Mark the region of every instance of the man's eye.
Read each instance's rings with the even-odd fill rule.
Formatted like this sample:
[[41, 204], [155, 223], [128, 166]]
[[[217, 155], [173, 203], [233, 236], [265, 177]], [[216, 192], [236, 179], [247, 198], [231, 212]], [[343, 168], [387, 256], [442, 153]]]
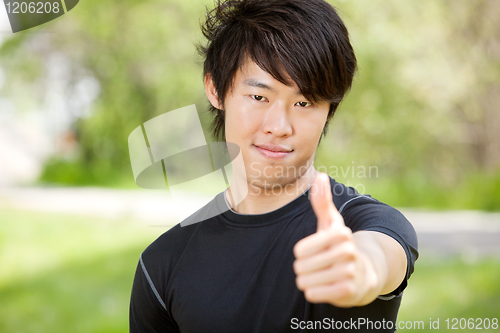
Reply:
[[307, 107], [313, 104], [310, 103], [308, 102], [298, 102], [297, 104], [302, 107]]
[[265, 97], [258, 95], [251, 95], [252, 98], [258, 101], [264, 101], [265, 99]]

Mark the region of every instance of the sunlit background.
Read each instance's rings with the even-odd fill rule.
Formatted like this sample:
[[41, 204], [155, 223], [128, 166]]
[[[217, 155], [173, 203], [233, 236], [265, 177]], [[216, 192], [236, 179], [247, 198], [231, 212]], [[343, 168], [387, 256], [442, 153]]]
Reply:
[[[132, 1], [84, 0], [64, 16], [41, 26], [12, 35], [5, 10], [0, 3], [0, 268], [0, 332], [120, 332], [127, 331], [130, 290], [138, 256], [147, 245], [176, 222], [169, 210], [170, 197], [167, 191], [140, 189], [134, 182], [127, 145], [128, 135], [144, 122], [163, 113], [195, 103], [208, 141], [212, 140], [202, 77], [202, 59], [196, 52], [195, 44], [203, 41], [199, 27], [206, 6], [213, 6], [210, 0], [152, 0]], [[421, 254], [405, 295], [398, 319], [411, 322], [424, 321], [427, 332], [430, 320], [440, 318], [441, 329], [446, 328], [446, 318], [500, 318], [500, 114], [500, 3], [496, 0], [331, 0], [347, 25], [360, 66], [353, 87], [338, 110], [319, 149], [316, 165], [334, 178], [399, 209], [413, 222], [419, 234]], [[206, 191], [201, 189], [191, 196], [203, 196]]]

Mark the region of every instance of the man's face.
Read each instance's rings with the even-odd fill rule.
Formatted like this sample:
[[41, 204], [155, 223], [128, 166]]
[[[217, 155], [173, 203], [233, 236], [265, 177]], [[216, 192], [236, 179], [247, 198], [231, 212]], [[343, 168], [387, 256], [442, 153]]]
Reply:
[[227, 142], [235, 143], [240, 147], [245, 164], [246, 174], [250, 186], [262, 188], [273, 188], [273, 186], [285, 186], [296, 181], [311, 167], [319, 140], [327, 118], [330, 104], [324, 100], [316, 105], [304, 98], [295, 83], [291, 86], [284, 85], [258, 66], [255, 62], [247, 60], [239, 71], [234, 74], [233, 89], [229, 91], [225, 99], [224, 108], [226, 116], [225, 121], [225, 134]]

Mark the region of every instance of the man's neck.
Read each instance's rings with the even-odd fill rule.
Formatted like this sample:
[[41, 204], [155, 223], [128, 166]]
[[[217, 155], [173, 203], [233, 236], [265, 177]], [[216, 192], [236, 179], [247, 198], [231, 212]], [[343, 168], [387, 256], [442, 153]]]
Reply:
[[239, 204], [234, 205], [233, 195], [234, 189], [231, 189], [235, 186], [230, 186], [225, 193], [225, 197], [231, 208], [234, 211], [241, 214], [262, 214], [270, 212], [283, 206], [290, 202], [305, 192], [310, 187], [317, 172], [314, 168], [313, 163], [303, 176], [285, 185], [281, 185], [273, 189], [271, 188], [254, 188], [248, 183], [248, 194]]

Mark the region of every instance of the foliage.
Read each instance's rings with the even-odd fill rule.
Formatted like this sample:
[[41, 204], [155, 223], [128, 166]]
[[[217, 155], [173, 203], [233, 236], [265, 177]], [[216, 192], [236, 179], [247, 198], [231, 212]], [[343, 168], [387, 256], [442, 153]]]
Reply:
[[[359, 63], [359, 71], [352, 90], [342, 103], [330, 126], [329, 133], [322, 141], [316, 162], [318, 166], [372, 166], [377, 166], [383, 179], [370, 181], [380, 200], [404, 205], [499, 210], [500, 135], [498, 106], [500, 102], [500, 55], [497, 13], [499, 4], [496, 0], [461, 1], [440, 0], [406, 1], [359, 0], [333, 2], [346, 22]], [[128, 186], [133, 180], [128, 153], [127, 138], [131, 131], [145, 121], [163, 113], [191, 104], [197, 105], [207, 140], [211, 141], [203, 87], [201, 59], [196, 55], [195, 43], [202, 41], [199, 26], [207, 1], [154, 0], [130, 1], [88, 0], [81, 3], [67, 15], [42, 26], [18, 33], [0, 47], [0, 66], [5, 68], [8, 84], [0, 93], [15, 100], [19, 112], [46, 112], [56, 124], [60, 114], [51, 115], [47, 97], [50, 63], [60, 64], [67, 76], [63, 90], [67, 96], [66, 113], [71, 115], [70, 130], [76, 133], [77, 146], [70, 154], [60, 149], [46, 164], [41, 181], [77, 185]], [[98, 80], [100, 93], [89, 111], [79, 111], [71, 102], [71, 94], [82, 80], [89, 77]], [[45, 27], [54, 33], [43, 33]], [[453, 200], [447, 199], [453, 191]]]

